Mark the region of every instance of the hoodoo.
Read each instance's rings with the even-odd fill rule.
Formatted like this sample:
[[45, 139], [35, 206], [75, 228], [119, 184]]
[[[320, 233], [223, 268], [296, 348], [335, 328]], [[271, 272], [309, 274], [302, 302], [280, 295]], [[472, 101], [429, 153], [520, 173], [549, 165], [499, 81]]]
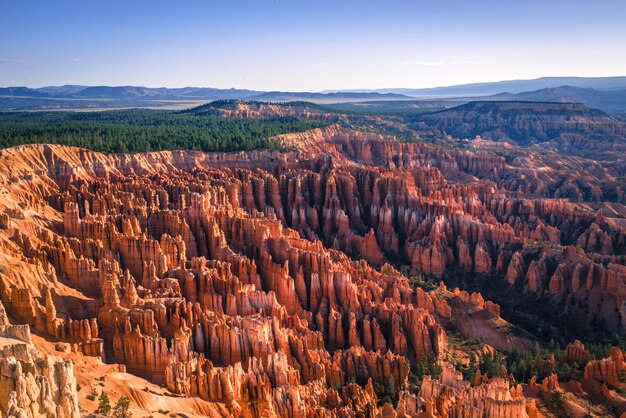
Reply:
[[[542, 169], [526, 168], [536, 184], [516, 183], [520, 168], [497, 156], [400, 141], [396, 138], [332, 125], [303, 133], [282, 135], [273, 139], [292, 148], [285, 152], [257, 151], [235, 154], [211, 154], [188, 151], [158, 152], [132, 155], [102, 153], [64, 146], [34, 145], [4, 149], [0, 163], [1, 258], [0, 297], [10, 316], [22, 325], [2, 325], [8, 343], [3, 345], [1, 409], [8, 414], [78, 417], [78, 402], [93, 395], [77, 390], [74, 369], [83, 383], [98, 370], [118, 367], [103, 383], [123, 373], [166, 392], [155, 392], [165, 405], [176, 405], [176, 399], [195, 399], [189, 410], [198, 415], [307, 417], [328, 416], [445, 416], [536, 417], [565, 391], [581, 398], [586, 393], [605, 399], [619, 411], [624, 358], [617, 346], [599, 359], [576, 340], [556, 360], [554, 354], [534, 361], [553, 374], [523, 381], [521, 350], [541, 355], [532, 343], [553, 331], [546, 324], [527, 333], [506, 321], [529, 316], [524, 307], [511, 308], [508, 298], [543, 304], [566, 321], [579, 321], [567, 338], [601, 327], [608, 332], [623, 333], [626, 322], [626, 268], [623, 257], [626, 241], [622, 224], [591, 211], [583, 204], [556, 197], [559, 181]], [[35, 352], [29, 331], [34, 332], [46, 351], [73, 357], [75, 363]], [[572, 367], [580, 373], [561, 378]], [[125, 388], [141, 402], [137, 391]]]

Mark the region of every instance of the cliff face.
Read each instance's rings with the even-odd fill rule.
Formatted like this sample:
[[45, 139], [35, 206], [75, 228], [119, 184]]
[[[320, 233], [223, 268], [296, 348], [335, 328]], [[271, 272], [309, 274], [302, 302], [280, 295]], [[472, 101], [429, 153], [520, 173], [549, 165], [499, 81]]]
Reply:
[[472, 102], [450, 109], [423, 116], [418, 124], [420, 129], [429, 129], [459, 137], [472, 138], [478, 135], [495, 141], [511, 140], [521, 144], [543, 142], [555, 139], [563, 140], [565, 145], [576, 138], [578, 148], [594, 145], [585, 141], [589, 139], [623, 138], [626, 134], [626, 124], [618, 119], [598, 110], [592, 109], [578, 103], [509, 102], [488, 101], [490, 102]]
[[218, 101], [193, 109], [194, 113], [213, 113], [227, 117], [250, 118], [265, 118], [290, 116], [327, 122], [336, 122], [340, 120], [341, 116], [334, 113], [330, 113], [309, 103], [298, 104], [291, 102], [283, 105], [258, 102], [224, 101], [222, 102]]
[[44, 355], [37, 351], [32, 343], [28, 325], [11, 325], [1, 302], [0, 304], [0, 412], [9, 417], [38, 417], [77, 418], [81, 416], [79, 408], [72, 362], [63, 360], [50, 354]]
[[472, 387], [469, 382], [464, 381], [460, 373], [451, 367], [446, 367], [436, 381], [428, 376], [423, 380], [418, 398], [406, 393], [402, 395], [397, 409], [406, 416], [415, 416], [414, 411], [425, 410], [425, 416], [477, 416], [500, 417], [525, 417], [532, 416], [536, 410], [534, 400], [524, 398], [521, 386], [511, 386], [508, 380], [500, 378], [495, 378]]
[[[623, 330], [626, 271], [621, 256], [626, 246], [623, 230], [579, 204], [549, 196], [509, 191], [504, 185], [518, 174], [502, 157], [400, 142], [393, 138], [332, 127], [277, 138], [295, 151], [228, 154], [166, 152], [137, 155], [106, 155], [72, 148], [52, 146], [19, 147], [3, 151], [0, 167], [0, 191], [7, 197], [1, 201], [0, 258], [10, 268], [0, 274], [0, 297], [13, 317], [52, 341], [67, 342], [77, 354], [125, 365], [127, 371], [166, 387], [170, 392], [222, 403], [236, 416], [301, 416], [401, 414], [378, 405], [382, 387], [397, 393], [407, 384], [411, 367], [428, 360], [444, 364], [450, 348], [444, 326], [452, 324], [467, 338], [478, 339], [501, 351], [531, 347], [530, 339], [510, 334], [499, 306], [480, 295], [443, 286], [421, 289], [417, 274], [446, 279], [461, 275], [487, 277], [530, 294], [549, 294], [556, 305], [565, 298], [603, 300], [595, 310], [612, 330]], [[435, 411], [441, 416], [452, 415], [524, 416], [532, 412], [532, 404], [507, 382], [496, 381], [472, 388], [447, 368], [439, 381], [424, 379], [420, 402], [407, 394], [400, 396], [404, 411]], [[612, 382], [611, 366], [589, 366], [588, 379]], [[585, 357], [584, 349], [573, 345], [567, 357], [579, 363]], [[404, 276], [394, 266], [404, 265]]]

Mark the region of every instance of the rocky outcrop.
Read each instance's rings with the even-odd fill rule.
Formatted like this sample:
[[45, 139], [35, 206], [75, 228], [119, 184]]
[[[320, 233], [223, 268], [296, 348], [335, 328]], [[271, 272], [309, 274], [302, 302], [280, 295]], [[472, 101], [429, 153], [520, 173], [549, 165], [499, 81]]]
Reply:
[[274, 104], [259, 102], [245, 102], [234, 100], [219, 100], [193, 109], [197, 113], [219, 114], [226, 117], [249, 118], [267, 118], [293, 116], [301, 118], [316, 120], [327, 122], [336, 122], [343, 118], [335, 113], [326, 112], [313, 106], [308, 106], [295, 103]]
[[53, 340], [69, 342], [74, 352], [80, 352], [86, 355], [97, 357], [103, 357], [103, 340], [98, 337], [98, 324], [96, 318], [77, 320], [69, 318], [58, 318], [56, 308], [51, 292], [48, 288], [45, 293], [46, 331]]
[[76, 390], [76, 383], [73, 372], [73, 366], [71, 361], [65, 361], [52, 355], [43, 355], [37, 351], [31, 343], [28, 326], [20, 325], [11, 325], [8, 321], [3, 307], [0, 302], [0, 317], [3, 322], [0, 326], [0, 338], [1, 342], [0, 359], [0, 412], [6, 417], [34, 417], [79, 418], [80, 414]]
[[626, 135], [626, 127], [624, 123], [598, 110], [592, 109], [578, 103], [554, 103], [490, 101], [486, 102], [472, 102], [450, 109], [421, 117], [421, 129], [432, 129], [461, 137], [473, 137], [477, 135], [494, 140], [512, 140], [522, 144], [548, 141], [560, 136], [594, 137], [621, 136]]
[[524, 262], [522, 256], [520, 252], [515, 252], [512, 257], [507, 269], [506, 278], [510, 285], [514, 285], [517, 281], [523, 279], [524, 275]]
[[580, 365], [585, 365], [591, 358], [590, 353], [585, 349], [584, 344], [577, 340], [572, 343], [568, 344], [565, 350], [564, 357], [564, 361], [568, 363], [576, 363]]
[[612, 347], [609, 357], [602, 359], [588, 362], [584, 370], [584, 377], [585, 381], [594, 380], [601, 383], [604, 383], [610, 387], [616, 388], [620, 388], [620, 380], [619, 376], [620, 372], [624, 366], [624, 357], [621, 351], [617, 347]]
[[424, 401], [423, 410], [418, 401], [411, 400], [410, 396], [404, 395], [398, 405], [398, 412], [409, 416], [418, 407], [426, 412], [426, 416], [478, 416], [501, 417], [529, 417], [529, 411], [534, 409], [533, 401], [524, 398], [521, 394], [521, 387], [511, 387], [507, 379], [495, 378], [488, 382], [475, 387], [463, 380], [461, 374], [451, 367], [445, 367], [437, 380], [432, 379], [428, 376], [424, 378], [419, 395]]

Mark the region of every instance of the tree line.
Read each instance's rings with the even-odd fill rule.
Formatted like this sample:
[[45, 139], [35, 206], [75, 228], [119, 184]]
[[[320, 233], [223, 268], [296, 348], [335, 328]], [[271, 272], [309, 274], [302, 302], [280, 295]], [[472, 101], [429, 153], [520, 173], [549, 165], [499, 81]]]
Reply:
[[0, 113], [0, 149], [17, 145], [38, 143], [57, 144], [87, 148], [97, 151], [114, 153], [118, 152], [131, 153], [180, 149], [210, 152], [226, 152], [259, 149], [280, 149], [281, 145], [269, 137], [290, 132], [299, 132], [322, 126], [319, 122], [304, 120], [292, 117], [258, 118], [234, 118], [212, 115], [156, 110], [133, 109], [129, 110], [94, 112], [12, 112]]

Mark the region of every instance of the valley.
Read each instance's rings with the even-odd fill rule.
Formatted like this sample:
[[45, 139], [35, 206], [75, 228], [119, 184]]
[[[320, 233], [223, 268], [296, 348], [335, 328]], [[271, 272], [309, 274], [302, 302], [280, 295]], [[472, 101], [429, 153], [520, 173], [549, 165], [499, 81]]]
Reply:
[[[42, 381], [31, 376], [48, 372], [37, 362], [55, 358], [67, 366], [50, 395], [63, 407], [55, 416], [81, 416], [96, 410], [100, 393], [107, 393], [113, 403], [126, 396], [134, 416], [362, 416], [366, 417], [461, 416], [519, 417], [620, 415], [626, 411], [624, 358], [626, 315], [626, 166], [623, 159], [623, 124], [613, 117], [567, 104], [577, 122], [550, 118], [552, 104], [519, 112], [519, 104], [462, 105], [459, 109], [421, 115], [379, 115], [343, 113], [319, 105], [227, 101], [167, 114], [115, 113], [51, 115], [42, 137], [33, 136], [33, 116], [5, 115], [5, 127], [21, 133], [20, 144], [7, 142], [0, 156], [0, 300], [6, 312], [0, 332], [3, 339], [0, 408], [37, 416], [49, 407]], [[108, 145], [99, 151], [75, 146], [74, 139], [97, 145], [86, 126], [133, 134], [149, 124], [167, 127], [162, 140], [130, 151]], [[248, 147], [234, 148], [225, 132], [240, 123], [239, 137], [260, 138]], [[215, 129], [189, 149], [178, 149], [195, 132], [186, 126]], [[60, 133], [70, 126], [75, 137]], [[520, 135], [530, 131], [536, 141]]]

